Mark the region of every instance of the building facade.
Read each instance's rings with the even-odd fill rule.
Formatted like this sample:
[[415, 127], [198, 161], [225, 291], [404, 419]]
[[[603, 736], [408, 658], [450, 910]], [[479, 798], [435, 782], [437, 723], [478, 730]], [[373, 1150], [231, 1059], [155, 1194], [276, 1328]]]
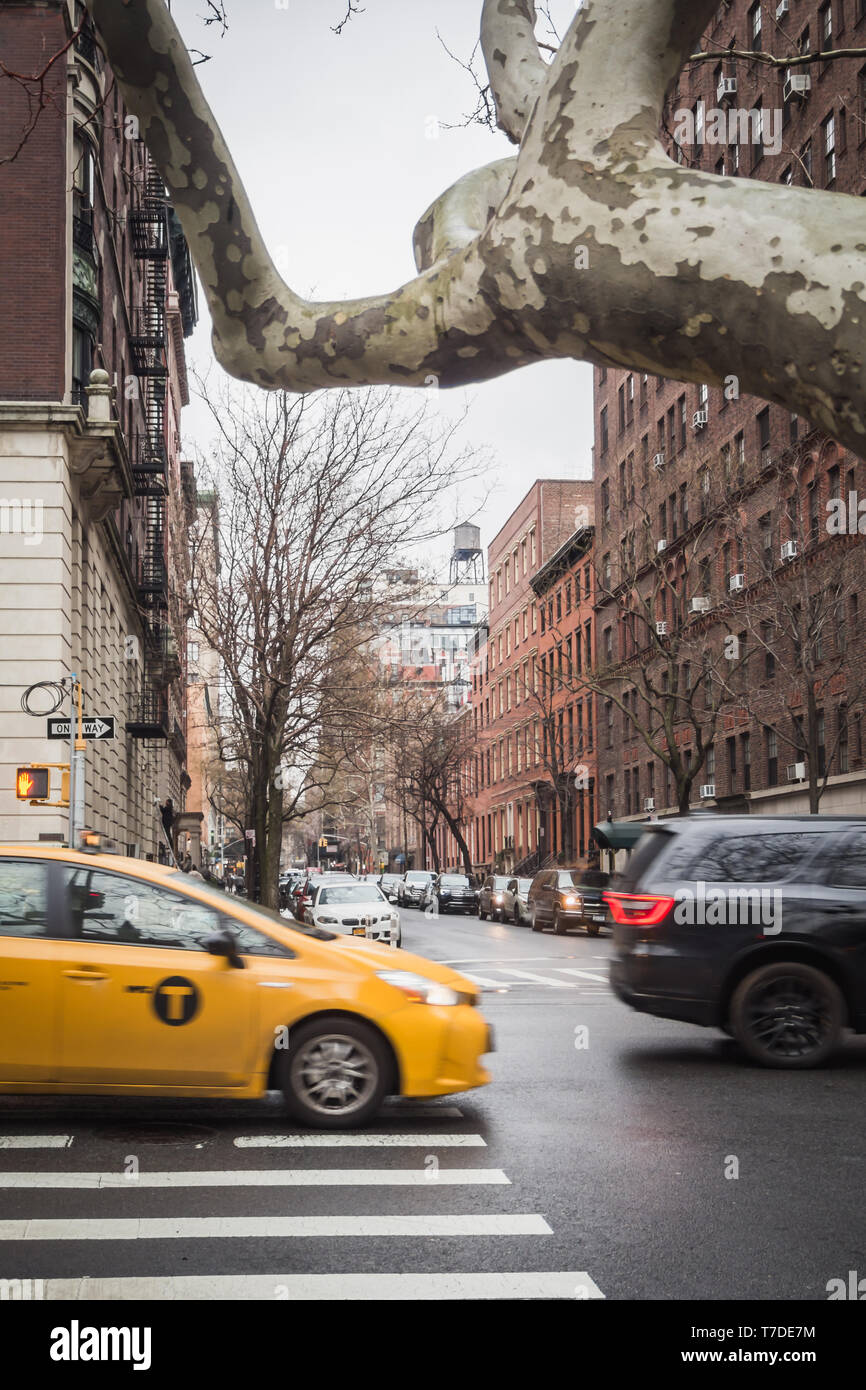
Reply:
[[[46, 740], [45, 712], [56, 700], [50, 689], [33, 693], [28, 715], [20, 702], [29, 686], [79, 676], [86, 715], [114, 717], [115, 738], [87, 744], [83, 820], [131, 853], [156, 857], [165, 852], [158, 806], [168, 799], [182, 812], [187, 781], [185, 719], [186, 527], [194, 483], [180, 452], [180, 413], [188, 398], [183, 342], [196, 319], [195, 286], [187, 247], [133, 120], [126, 113], [80, 3], [6, 4], [0, 11], [0, 47], [10, 70], [37, 74], [51, 54], [60, 54], [47, 75], [49, 96], [33, 125], [27, 86], [4, 79], [0, 116], [0, 309], [0, 611], [3, 736], [0, 740], [0, 836], [11, 842], [67, 836], [67, 813], [62, 807], [30, 806], [15, 798], [15, 766], [68, 760], [67, 745]], [[60, 799], [57, 772], [51, 799]]]
[[[742, 811], [801, 811], [810, 809], [809, 780], [821, 786], [821, 811], [864, 809], [866, 789], [861, 730], [864, 685], [857, 653], [866, 570], [856, 528], [832, 525], [842, 503], [865, 494], [866, 465], [780, 406], [740, 395], [734, 352], [729, 377], [720, 385], [684, 384], [630, 371], [595, 369], [595, 470], [598, 572], [597, 621], [600, 665], [611, 682], [597, 699], [599, 812], [618, 818], [674, 813], [688, 804]], [[670, 152], [683, 164], [722, 175], [866, 194], [866, 64], [859, 58], [816, 62], [787, 70], [731, 54], [715, 63], [690, 64], [669, 101], [665, 122]], [[720, 6], [706, 41], [713, 50], [752, 50], [784, 56], [866, 44], [866, 11], [858, 3], [790, 1], [785, 7], [736, 0]], [[685, 799], [670, 766], [672, 748], [682, 767], [698, 773]], [[653, 747], [640, 735], [640, 726], [653, 731]]]

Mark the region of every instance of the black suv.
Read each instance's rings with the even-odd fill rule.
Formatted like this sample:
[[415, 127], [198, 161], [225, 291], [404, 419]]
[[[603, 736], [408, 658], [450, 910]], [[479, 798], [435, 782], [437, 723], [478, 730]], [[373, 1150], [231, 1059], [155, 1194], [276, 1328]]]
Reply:
[[583, 926], [589, 935], [596, 936], [607, 919], [603, 888], [607, 876], [588, 872], [585, 881], [578, 869], [550, 869], [537, 874], [527, 895], [527, 908], [533, 930], [539, 932], [550, 926], [556, 934], [565, 934], [570, 927]]
[[703, 815], [653, 823], [638, 843], [615, 891], [604, 892], [615, 927], [610, 981], [619, 998], [641, 1012], [720, 1028], [734, 1036], [751, 1059], [770, 1067], [803, 1068], [822, 1064], [835, 1050], [845, 1028], [866, 1033], [866, 817], [814, 816], [742, 817]]
[[468, 876], [454, 873], [444, 873], [433, 878], [428, 885], [421, 905], [426, 908], [433, 907], [440, 913], [459, 912], [474, 914], [476, 909], [476, 894]]

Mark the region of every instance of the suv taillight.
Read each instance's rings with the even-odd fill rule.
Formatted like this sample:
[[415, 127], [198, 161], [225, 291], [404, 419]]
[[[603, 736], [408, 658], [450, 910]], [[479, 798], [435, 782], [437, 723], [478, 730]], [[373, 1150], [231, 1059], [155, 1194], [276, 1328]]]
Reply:
[[636, 895], [605, 891], [602, 895], [611, 912], [614, 922], [621, 924], [644, 926], [653, 926], [659, 924], [675, 904], [675, 899], [667, 896], [648, 894]]

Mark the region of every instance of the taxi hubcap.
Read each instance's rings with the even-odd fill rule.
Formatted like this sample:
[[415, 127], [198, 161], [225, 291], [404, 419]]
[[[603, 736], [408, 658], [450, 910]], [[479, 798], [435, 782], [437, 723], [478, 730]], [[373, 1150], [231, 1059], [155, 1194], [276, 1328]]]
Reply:
[[301, 1048], [294, 1061], [292, 1072], [299, 1093], [311, 1108], [324, 1113], [348, 1113], [362, 1106], [375, 1088], [377, 1080], [377, 1065], [372, 1053], [358, 1040], [344, 1035], [330, 1035], [313, 1039]]

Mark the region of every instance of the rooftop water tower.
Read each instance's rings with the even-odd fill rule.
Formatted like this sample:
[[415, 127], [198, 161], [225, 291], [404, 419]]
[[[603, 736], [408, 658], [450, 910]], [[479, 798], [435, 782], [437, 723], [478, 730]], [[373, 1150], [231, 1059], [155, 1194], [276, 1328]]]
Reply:
[[485, 581], [485, 571], [480, 528], [475, 525], [466, 523], [458, 526], [454, 530], [454, 541], [450, 564], [450, 582], [452, 586], [460, 584], [474, 584], [483, 585]]

